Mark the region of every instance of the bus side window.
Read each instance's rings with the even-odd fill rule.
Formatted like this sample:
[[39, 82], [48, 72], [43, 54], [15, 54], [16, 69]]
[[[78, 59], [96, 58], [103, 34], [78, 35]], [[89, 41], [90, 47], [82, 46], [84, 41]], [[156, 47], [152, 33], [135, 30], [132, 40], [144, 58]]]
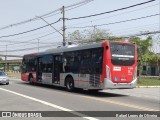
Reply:
[[91, 63], [90, 65], [91, 62], [91, 51], [89, 50], [82, 50], [81, 52], [81, 56], [80, 69], [80, 73], [83, 74], [89, 74], [90, 72]]
[[102, 48], [94, 48], [96, 49], [92, 49], [92, 63], [91, 61], [92, 65], [91, 67], [92, 73], [97, 74], [101, 73], [102, 69], [101, 71], [102, 67], [102, 58], [103, 52]]
[[22, 73], [26, 73], [27, 72], [26, 68], [26, 64], [24, 63], [23, 63], [21, 68], [22, 72]]
[[40, 66], [41, 66], [42, 70], [42, 72], [52, 72], [53, 66], [53, 56], [51, 55], [46, 55], [42, 57], [42, 62]]

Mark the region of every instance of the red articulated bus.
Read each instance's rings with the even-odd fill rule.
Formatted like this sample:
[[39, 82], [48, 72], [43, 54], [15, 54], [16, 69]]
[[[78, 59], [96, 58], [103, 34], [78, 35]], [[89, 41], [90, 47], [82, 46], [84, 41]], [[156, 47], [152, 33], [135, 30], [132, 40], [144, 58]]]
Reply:
[[66, 87], [68, 91], [72, 91], [75, 88], [81, 88], [87, 90], [98, 90], [107, 89], [132, 88], [136, 87], [137, 77], [137, 56], [136, 45], [130, 42], [114, 41], [115, 42], [104, 41], [106, 42], [83, 45], [63, 47], [52, 49], [47, 50], [44, 52], [33, 54], [24, 55], [22, 63], [22, 69], [21, 78], [23, 81], [27, 81], [31, 83], [38, 83]]

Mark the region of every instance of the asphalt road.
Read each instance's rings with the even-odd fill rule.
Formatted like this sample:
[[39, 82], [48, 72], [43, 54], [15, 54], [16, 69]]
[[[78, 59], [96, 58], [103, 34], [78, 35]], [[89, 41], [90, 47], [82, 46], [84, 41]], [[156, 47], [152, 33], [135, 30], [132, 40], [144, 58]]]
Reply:
[[[69, 119], [73, 119], [77, 120], [81, 119], [98, 120], [103, 119], [101, 120], [106, 120], [106, 117], [99, 117], [97, 111], [108, 111], [109, 115], [116, 113], [109, 111], [124, 111], [123, 118], [121, 118], [121, 114], [117, 112], [118, 119], [127, 119], [133, 117], [137, 117], [136, 115], [142, 111], [160, 111], [160, 88], [142, 88], [128, 89], [108, 90], [104, 90], [97, 93], [88, 92], [88, 91], [77, 90], [74, 92], [68, 92], [63, 88], [45, 85], [29, 85], [29, 84], [17, 79], [15, 79], [10, 81], [10, 85], [0, 85], [0, 111], [17, 111], [21, 112], [26, 111], [38, 111], [36, 112], [45, 111], [71, 111], [69, 115], [78, 116], [80, 117], [64, 117], [66, 116], [60, 117], [63, 113], [59, 112], [60, 116], [51, 119], [58, 119], [62, 120]], [[148, 119], [149, 120], [154, 119], [160, 120], [152, 114], [148, 114], [144, 119]], [[29, 118], [29, 120], [37, 120], [41, 119], [50, 120], [52, 117], [46, 117], [44, 118]], [[95, 111], [91, 113], [93, 117], [88, 117], [89, 113], [85, 113], [82, 111]], [[138, 111], [138, 113], [134, 112], [129, 113], [130, 115], [125, 116], [127, 111]], [[22, 118], [14, 118], [9, 118], [17, 120]], [[111, 119], [115, 119], [116, 115], [115, 117], [108, 117]], [[8, 118], [2, 118], [5, 119], [10, 119]], [[135, 116], [131, 116], [135, 114]], [[107, 112], [103, 113], [106, 114]], [[43, 113], [46, 114], [48, 113]]]

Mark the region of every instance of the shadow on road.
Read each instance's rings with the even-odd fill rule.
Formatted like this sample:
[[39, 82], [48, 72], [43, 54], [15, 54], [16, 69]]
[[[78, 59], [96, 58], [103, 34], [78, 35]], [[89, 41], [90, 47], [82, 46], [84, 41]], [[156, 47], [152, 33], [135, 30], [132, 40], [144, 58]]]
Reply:
[[32, 85], [28, 83], [24, 82], [20, 82], [16, 81], [16, 84], [24, 85], [26, 86], [30, 86], [36, 88], [36, 87], [38, 88], [51, 89], [57, 92], [61, 92], [75, 94], [90, 96], [101, 98], [99, 97], [103, 98], [104, 97], [125, 97], [129, 95], [118, 94], [114, 93], [103, 92], [101, 91], [95, 92], [97, 91], [91, 91], [79, 89], [76, 89], [72, 92], [68, 92], [65, 87], [61, 87], [49, 85], [40, 84], [36, 84]]
[[5, 86], [7, 84], [3, 83], [5, 84], [0, 83], [0, 86]]

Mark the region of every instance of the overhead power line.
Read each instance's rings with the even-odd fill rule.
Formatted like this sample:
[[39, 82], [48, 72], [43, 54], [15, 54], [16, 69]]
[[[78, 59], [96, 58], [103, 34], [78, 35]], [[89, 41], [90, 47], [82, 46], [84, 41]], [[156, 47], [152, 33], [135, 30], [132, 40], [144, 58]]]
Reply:
[[46, 34], [44, 35], [39, 37], [28, 40], [22, 41], [18, 43], [14, 43], [8, 44], [6, 45], [16, 45], [14, 44], [18, 45], [16, 44], [26, 43], [37, 40], [38, 39], [40, 39], [46, 37], [50, 35], [52, 35], [57, 32], [52, 32], [48, 34]]
[[[81, 6], [81, 3], [83, 5], [92, 1], [94, 0], [86, 0], [76, 3], [73, 4], [65, 7], [65, 8], [69, 8], [77, 6]], [[61, 12], [61, 8], [58, 9], [53, 11], [40, 16], [41, 17], [45, 17], [45, 18], [47, 17], [51, 17], [51, 13], [52, 14], [58, 11], [60, 11], [59, 13], [61, 13]], [[48, 16], [49, 14], [50, 16]]]
[[81, 4], [87, 3], [92, 1], [94, 0], [86, 0], [76, 3], [73, 4], [65, 7], [65, 8], [69, 8], [74, 7]]
[[123, 36], [119, 36], [119, 38], [128, 38], [142, 36], [147, 35], [156, 34], [160, 33], [160, 30], [156, 31], [148, 32], [137, 34], [129, 35]]
[[128, 14], [129, 13], [138, 11], [149, 8], [156, 6], [160, 5], [159, 4], [155, 4], [153, 5], [148, 6], [141, 8], [140, 8], [133, 10], [121, 13], [109, 16], [100, 18], [93, 20], [88, 21], [86, 22], [82, 22], [70, 25], [69, 27], [71, 27], [75, 25], [80, 25], [93, 22], [101, 20], [107, 19], [118, 16], [125, 14]]
[[[76, 4], [78, 5], [74, 7], [73, 5], [73, 8], [67, 9], [66, 8], [67, 8], [69, 7], [65, 7], [65, 10], [65, 11], [69, 11], [75, 9], [84, 5], [92, 1], [94, 0], [88, 0], [88, 2], [87, 1], [81, 4]], [[53, 14], [43, 17], [44, 18], [46, 18], [51, 17], [60, 13], [62, 12], [60, 10], [60, 12]]]
[[[16, 23], [5, 26], [1, 28], [0, 29], [1, 30], [6, 29], [11, 27], [20, 25], [25, 24], [29, 22], [31, 22], [39, 19], [36, 17], [33, 18], [29, 18], [31, 19], [26, 20]], [[81, 6], [86, 4], [94, 0], [85, 0], [77, 3], [75, 3], [73, 4], [65, 7], [65, 8], [69, 8], [74, 7], [76, 8], [76, 6]], [[50, 15], [52, 14], [56, 15], [57, 13], [58, 11], [58, 14], [61, 13], [61, 8], [59, 8], [55, 10], [42, 15], [40, 15], [40, 17], [44, 17], [45, 18], [53, 16], [54, 15]], [[55, 12], [56, 14], [54, 14]]]
[[94, 27], [100, 26], [111, 25], [121, 23], [132, 21], [143, 19], [152, 17], [160, 15], [160, 14], [153, 14], [155, 15], [151, 15], [137, 18], [125, 20], [123, 21], [119, 21], [105, 24], [93, 25], [89, 26], [75, 27], [69, 27], [66, 29], [72, 29], [81, 28]]
[[130, 33], [134, 31], [147, 31], [152, 30], [153, 31], [158, 29], [158, 27], [159, 23], [155, 23], [153, 24], [146, 24], [138, 26], [123, 28], [121, 28], [110, 31], [112, 33], [120, 34], [123, 33]]
[[[118, 37], [123, 38], [128, 38], [141, 36], [153, 34], [157, 34], [160, 33], [160, 30], [156, 31], [148, 32], [138, 34], [130, 35], [123, 36], [119, 36], [115, 37], [117, 36], [113, 36], [111, 37], [120, 38]], [[29, 50], [38, 49], [35, 47], [30, 47], [30, 48], [16, 49], [12, 50], [8, 50], [8, 52], [13, 52], [22, 51]], [[47, 45], [43, 46], [38, 47], [40, 48], [44, 48], [53, 47], [53, 45]], [[55, 42], [55, 45], [61, 44], [61, 42]], [[1, 52], [6, 52], [6, 50], [2, 51], [0, 51]]]
[[[11, 50], [7, 50], [7, 52], [15, 52], [19, 51], [20, 53], [20, 51], [31, 50], [37, 49], [37, 47], [28, 47], [30, 48], [17, 49]], [[48, 48], [53, 47], [53, 45], [53, 44], [51, 45], [40, 46], [39, 48], [47, 48], [50, 47]], [[57, 45], [58, 45], [62, 42], [55, 42], [54, 44]], [[2, 51], [0, 51], [1, 52], [6, 52], [6, 50]]]
[[101, 15], [115, 12], [127, 9], [131, 8], [142, 5], [152, 2], [157, 1], [155, 0], [151, 0], [144, 2], [137, 4], [136, 4], [126, 7], [121, 8], [114, 10], [109, 11], [96, 14], [86, 16], [71, 18], [65, 18], [68, 20], [72, 20], [85, 18], [97, 16]]
[[27, 31], [14, 34], [2, 36], [0, 36], [0, 38], [12, 37], [15, 36], [20, 35], [31, 32], [44, 28], [59, 22], [61, 19], [61, 18], [55, 22], [48, 25], [43, 26], [30, 30]]
[[[8, 47], [10, 45], [14, 45], [16, 47], [20, 47], [29, 45], [33, 44], [36, 45], [38, 43], [36, 42], [30, 42], [26, 41], [28, 42], [20, 42], [16, 44], [12, 43], [14, 44], [8, 44]], [[39, 45], [40, 44], [50, 44], [50, 45], [54, 43], [52, 42], [45, 42], [48, 40], [54, 40], [55, 38], [59, 38], [61, 36], [55, 36], [57, 37], [52, 38], [54, 37], [47, 39], [39, 39]], [[38, 40], [38, 39], [34, 39], [37, 40]], [[41, 42], [42, 41], [44, 42]], [[22, 45], [23, 44], [25, 45]]]

